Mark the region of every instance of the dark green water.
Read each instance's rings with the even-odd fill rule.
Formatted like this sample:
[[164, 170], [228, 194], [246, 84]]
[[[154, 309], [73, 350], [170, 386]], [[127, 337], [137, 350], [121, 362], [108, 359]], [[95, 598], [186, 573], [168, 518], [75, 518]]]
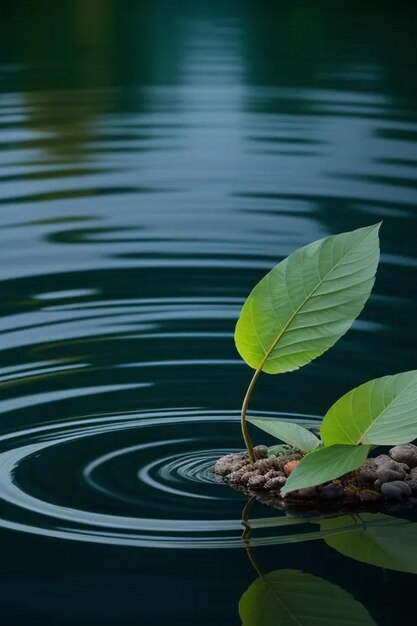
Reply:
[[[383, 220], [381, 261], [373, 296], [351, 331], [331, 351], [296, 374], [262, 378], [251, 406], [258, 412], [316, 420], [344, 392], [365, 380], [417, 367], [417, 232], [416, 193], [417, 139], [416, 16], [411, 2], [137, 2], [109, 0], [17, 1], [2, 3], [0, 30], [0, 272], [1, 287], [0, 351], [0, 477], [1, 623], [10, 626], [239, 625], [238, 600], [256, 576], [240, 539], [244, 497], [212, 481], [208, 469], [223, 451], [242, 447], [237, 414], [251, 373], [236, 355], [232, 337], [240, 306], [253, 284], [274, 264], [297, 247], [323, 236]], [[359, 562], [334, 550], [321, 539], [303, 541], [317, 525], [297, 524], [284, 532], [279, 526], [253, 549], [262, 570], [299, 569], [337, 584], [361, 602], [380, 626], [401, 624], [415, 607], [415, 576]], [[316, 626], [346, 624], [350, 610], [336, 620], [315, 622]], [[256, 504], [251, 517], [281, 515]], [[394, 554], [403, 531], [394, 528], [389, 545]]]

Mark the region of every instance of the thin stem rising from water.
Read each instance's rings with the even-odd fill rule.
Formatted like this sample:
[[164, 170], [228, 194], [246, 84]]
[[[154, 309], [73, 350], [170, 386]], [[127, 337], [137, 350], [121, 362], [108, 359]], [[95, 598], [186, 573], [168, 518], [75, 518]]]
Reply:
[[264, 361], [260, 366], [255, 372], [249, 385], [242, 405], [241, 414], [241, 426], [243, 437], [248, 453], [249, 458], [252, 463], [255, 462], [255, 456], [253, 448], [253, 444], [249, 435], [247, 424], [246, 415], [248, 407], [254, 388], [262, 370]]

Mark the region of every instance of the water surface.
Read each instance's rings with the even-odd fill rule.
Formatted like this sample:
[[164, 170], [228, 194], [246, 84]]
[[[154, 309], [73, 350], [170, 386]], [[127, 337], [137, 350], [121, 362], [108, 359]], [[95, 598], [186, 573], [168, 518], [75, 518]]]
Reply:
[[[253, 400], [254, 411], [315, 423], [339, 395], [367, 379], [416, 368], [417, 331], [416, 286], [416, 20], [410, 3], [335, 3], [221, 2], [27, 2], [16, 0], [2, 5], [0, 48], [0, 277], [2, 290], [0, 328], [0, 542], [4, 564], [0, 579], [1, 613], [8, 626], [239, 624], [238, 600], [256, 576], [240, 537], [244, 497], [213, 481], [209, 470], [218, 455], [242, 447], [238, 422], [239, 407], [251, 374], [234, 350], [233, 329], [243, 298], [269, 268], [296, 248], [320, 237], [383, 220], [381, 262], [373, 295], [353, 329], [330, 352], [297, 373], [262, 379]], [[415, 578], [409, 574], [362, 563], [339, 553], [320, 538], [304, 542], [302, 535], [318, 528], [307, 524], [283, 541], [280, 527], [272, 532], [273, 542], [255, 538], [254, 550], [263, 570], [296, 569], [324, 578], [352, 594], [382, 626], [400, 623], [414, 607]], [[256, 504], [250, 514], [257, 519], [272, 515], [269, 509]]]

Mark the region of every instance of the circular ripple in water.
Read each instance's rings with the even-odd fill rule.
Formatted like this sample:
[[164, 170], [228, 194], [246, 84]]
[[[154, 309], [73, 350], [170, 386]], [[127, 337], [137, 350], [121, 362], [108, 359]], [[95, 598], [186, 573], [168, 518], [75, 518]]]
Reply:
[[[234, 412], [206, 412], [195, 409], [178, 409], [83, 417], [65, 422], [44, 425], [5, 435], [0, 438], [0, 497], [3, 505], [0, 526], [29, 533], [94, 542], [151, 547], [177, 548], [240, 547], [242, 496], [217, 482], [210, 470], [218, 457], [231, 450], [217, 445], [228, 440], [224, 430], [236, 433], [238, 417]], [[190, 438], [175, 437], [176, 429], [185, 423], [190, 425]]]

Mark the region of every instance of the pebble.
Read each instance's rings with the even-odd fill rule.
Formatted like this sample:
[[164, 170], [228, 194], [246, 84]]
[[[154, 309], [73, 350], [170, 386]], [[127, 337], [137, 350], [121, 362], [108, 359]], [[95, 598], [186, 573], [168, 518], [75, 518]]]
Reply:
[[406, 444], [398, 445], [390, 449], [389, 452], [390, 457], [395, 461], [406, 464], [410, 468], [417, 467], [417, 446], [410, 443]]
[[[297, 490], [288, 494], [288, 498], [281, 498], [282, 505], [292, 499], [310, 501], [318, 498], [329, 501], [342, 499], [347, 502], [371, 503], [383, 499], [394, 501], [400, 501], [417, 495], [417, 462], [414, 455], [417, 455], [417, 447], [412, 444], [397, 445], [389, 451], [389, 455], [383, 454], [367, 460], [351, 477], [352, 484], [337, 481], [320, 486]], [[229, 483], [243, 486], [250, 490], [257, 490], [266, 494], [258, 497], [268, 497], [267, 491], [271, 492], [271, 498], [277, 500], [280, 490], [303, 456], [289, 450], [286, 456], [267, 455], [268, 446], [257, 446], [254, 448], [256, 460], [251, 463], [246, 452], [228, 454], [215, 463], [214, 472]]]
[[397, 462], [389, 458], [389, 460], [379, 464], [376, 471], [377, 477], [381, 482], [381, 483], [385, 483], [400, 480], [400, 481], [405, 477], [406, 473], [402, 466]]
[[303, 499], [313, 499], [316, 495], [316, 487], [307, 487], [309, 488], [304, 488], [293, 491], [288, 494], [288, 497], [293, 497]]
[[265, 489], [276, 490], [280, 490], [286, 482], [286, 480], [285, 476], [279, 476], [270, 479], [265, 483], [264, 487]]
[[271, 468], [271, 464], [269, 460], [267, 459], [263, 459], [256, 461], [255, 465], [256, 469], [258, 469], [261, 474], [264, 474], [268, 472]]
[[247, 483], [249, 488], [255, 490], [259, 489], [263, 489], [264, 485], [265, 485], [266, 481], [264, 476], [259, 475], [257, 476], [252, 476]]
[[266, 480], [270, 480], [273, 478], [284, 477], [284, 473], [280, 472], [277, 470], [272, 469], [264, 475], [266, 479]]
[[389, 462], [392, 460], [388, 455], [382, 454], [373, 459], [374, 463], [378, 466], [384, 463]]
[[268, 447], [265, 445], [258, 445], [253, 448], [255, 459], [266, 459], [267, 457]]
[[237, 463], [233, 463], [231, 466], [231, 472], [235, 472], [241, 469], [244, 465], [244, 463], [243, 462], [239, 462]]
[[320, 498], [328, 500], [339, 499], [343, 497], [344, 491], [342, 485], [331, 483], [322, 487], [320, 493]]
[[393, 482], [386, 483], [381, 486], [381, 492], [384, 497], [389, 500], [400, 500], [411, 495], [411, 490], [410, 486], [406, 483], [402, 481], [391, 481]]
[[408, 484], [412, 491], [413, 495], [417, 495], [417, 467], [416, 467], [411, 470], [409, 475], [405, 478], [406, 483]]
[[215, 473], [221, 476], [225, 476], [231, 472], [231, 464], [226, 462], [222, 462], [222, 459], [215, 464], [215, 470], [214, 468]]
[[377, 473], [377, 466], [373, 459], [367, 459], [357, 472], [359, 480], [367, 485], [372, 486], [377, 478], [378, 478]]
[[298, 464], [300, 462], [297, 460], [293, 460], [288, 462], [283, 466], [283, 471], [286, 476], [289, 476]]
[[247, 471], [243, 473], [241, 477], [241, 483], [246, 484], [247, 484], [250, 479], [255, 474], [251, 471]]
[[238, 470], [231, 473], [227, 476], [228, 481], [234, 483], [240, 483], [242, 479], [243, 473], [244, 475], [244, 470], [240, 470], [242, 469]]

